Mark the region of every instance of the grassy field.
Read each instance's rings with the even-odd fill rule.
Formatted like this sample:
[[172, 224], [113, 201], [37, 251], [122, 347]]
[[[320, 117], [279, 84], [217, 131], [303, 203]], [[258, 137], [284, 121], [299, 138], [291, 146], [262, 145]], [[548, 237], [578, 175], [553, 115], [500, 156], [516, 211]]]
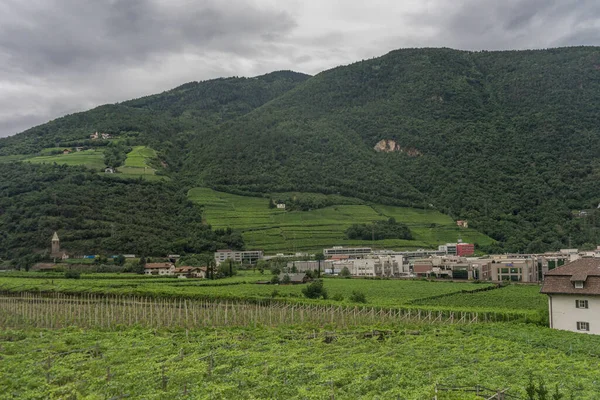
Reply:
[[[161, 330], [134, 328], [113, 331], [75, 328], [56, 330], [35, 329], [17, 330], [0, 330], [0, 399], [60, 399], [75, 398], [98, 399], [136, 398], [155, 399], [433, 399], [436, 385], [509, 389], [508, 394], [524, 400], [529, 373], [537, 379], [543, 378], [551, 394], [556, 384], [564, 399], [596, 399], [600, 389], [598, 381], [600, 337], [552, 330], [529, 325], [498, 323], [494, 324], [459, 326], [411, 324], [367, 327], [350, 331], [322, 331], [318, 328], [240, 329]], [[438, 392], [439, 400], [469, 400], [482, 399], [469, 392]], [[372, 329], [385, 329], [385, 335], [372, 335]]]
[[134, 168], [143, 168], [148, 167], [148, 160], [155, 158], [157, 156], [156, 151], [146, 146], [134, 146], [131, 152], [128, 153], [124, 166]]
[[5, 156], [0, 156], [0, 163], [8, 163], [18, 161], [22, 161], [32, 157], [32, 155], [9, 155]]
[[[231, 227], [242, 231], [247, 248], [263, 249], [267, 252], [288, 251], [315, 251], [336, 245], [352, 246], [357, 245], [365, 245], [377, 248], [405, 249], [430, 248], [446, 242], [456, 242], [459, 237], [465, 241], [483, 245], [491, 243], [492, 239], [474, 230], [458, 228], [450, 217], [433, 210], [365, 204], [342, 204], [309, 211], [288, 211], [268, 208], [268, 198], [241, 196], [219, 192], [206, 188], [194, 188], [189, 191], [188, 197], [204, 207], [204, 215], [207, 222], [216, 228]], [[409, 226], [415, 240], [384, 240], [375, 242], [360, 240], [349, 240], [345, 238], [345, 230], [354, 223], [370, 223], [376, 220], [383, 220], [392, 217]], [[357, 202], [354, 198], [347, 202]], [[279, 194], [273, 194], [274, 199]]]
[[489, 309], [490, 307], [502, 310], [528, 309], [533, 310], [546, 310], [548, 302], [547, 297], [539, 293], [540, 287], [536, 285], [512, 285], [495, 290], [473, 293], [459, 293], [439, 298], [419, 300], [413, 301], [413, 304], [432, 306], [437, 306], [468, 310]]
[[51, 155], [39, 156], [27, 159], [27, 161], [35, 163], [54, 163], [75, 166], [82, 165], [97, 170], [104, 168], [104, 158], [103, 151], [99, 149], [91, 149], [88, 150], [66, 154]]
[[[0, 162], [5, 162], [23, 160], [35, 163], [53, 163], [71, 165], [71, 166], [82, 165], [102, 172], [105, 166], [103, 150], [99, 148], [87, 150], [79, 152], [73, 152], [69, 154], [43, 155], [57, 149], [55, 148], [50, 148], [42, 150], [42, 155], [36, 157], [18, 156], [10, 156], [0, 157]], [[149, 161], [156, 157], [156, 151], [146, 146], [134, 146], [127, 156], [124, 165], [118, 168], [118, 174], [106, 174], [106, 176], [124, 178], [140, 178], [150, 180], [162, 180], [167, 178], [163, 176], [159, 176], [155, 174], [156, 170], [149, 166]]]

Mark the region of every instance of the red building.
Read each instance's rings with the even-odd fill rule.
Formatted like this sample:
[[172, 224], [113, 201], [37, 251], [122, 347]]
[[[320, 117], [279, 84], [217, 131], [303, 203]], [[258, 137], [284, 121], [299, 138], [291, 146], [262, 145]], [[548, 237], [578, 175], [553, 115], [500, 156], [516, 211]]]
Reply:
[[456, 255], [459, 256], [470, 256], [474, 254], [474, 244], [464, 243], [458, 243], [456, 247]]

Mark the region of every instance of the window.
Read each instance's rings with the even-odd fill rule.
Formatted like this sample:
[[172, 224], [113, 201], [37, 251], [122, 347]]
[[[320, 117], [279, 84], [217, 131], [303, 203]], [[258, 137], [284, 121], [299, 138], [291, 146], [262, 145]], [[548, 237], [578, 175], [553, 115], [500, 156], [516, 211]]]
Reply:
[[589, 323], [587, 322], [577, 322], [577, 330], [580, 331], [589, 331]]
[[574, 283], [574, 287], [578, 289], [582, 289], [584, 285], [583, 281], [575, 281]]
[[588, 300], [576, 300], [576, 308], [581, 308], [588, 309]]

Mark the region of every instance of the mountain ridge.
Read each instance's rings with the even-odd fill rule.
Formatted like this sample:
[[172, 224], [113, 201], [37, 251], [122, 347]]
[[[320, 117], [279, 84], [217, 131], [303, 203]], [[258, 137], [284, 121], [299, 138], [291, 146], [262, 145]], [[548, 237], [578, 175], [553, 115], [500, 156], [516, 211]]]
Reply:
[[[121, 132], [139, 132], [131, 143], [152, 146], [168, 167], [166, 171], [187, 187], [204, 186], [233, 193], [252, 194], [298, 191], [338, 194], [381, 203], [425, 208], [433, 207], [457, 219], [469, 219], [470, 225], [499, 241], [488, 251], [541, 251], [560, 248], [571, 243], [588, 246], [600, 242], [599, 219], [573, 218], [572, 209], [590, 208], [600, 201], [600, 191], [594, 183], [600, 175], [600, 160], [592, 150], [600, 146], [597, 111], [600, 104], [600, 48], [586, 46], [540, 50], [473, 52], [443, 48], [399, 49], [377, 58], [336, 67], [311, 77], [288, 70], [255, 78], [230, 78], [185, 84], [163, 93], [108, 106], [103, 115], [87, 114], [88, 120]], [[42, 125], [26, 135], [0, 140], [0, 155], [33, 152], [57, 138], [83, 132], [76, 119], [65, 126]], [[382, 140], [392, 140], [402, 148], [414, 149], [413, 156], [403, 152], [377, 153], [373, 147]]]

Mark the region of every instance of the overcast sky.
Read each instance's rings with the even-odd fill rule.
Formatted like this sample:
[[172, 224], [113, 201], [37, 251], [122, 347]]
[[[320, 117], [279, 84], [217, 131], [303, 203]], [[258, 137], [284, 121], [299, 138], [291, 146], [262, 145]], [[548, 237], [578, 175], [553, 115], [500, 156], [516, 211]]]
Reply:
[[541, 48], [576, 45], [600, 45], [600, 2], [595, 0], [298, 0], [0, 0], [0, 136], [8, 136], [66, 114], [170, 89], [185, 82], [231, 76], [253, 76], [277, 70], [286, 69], [313, 74], [335, 66], [382, 55], [391, 50], [406, 47], [444, 47], [478, 50]]

